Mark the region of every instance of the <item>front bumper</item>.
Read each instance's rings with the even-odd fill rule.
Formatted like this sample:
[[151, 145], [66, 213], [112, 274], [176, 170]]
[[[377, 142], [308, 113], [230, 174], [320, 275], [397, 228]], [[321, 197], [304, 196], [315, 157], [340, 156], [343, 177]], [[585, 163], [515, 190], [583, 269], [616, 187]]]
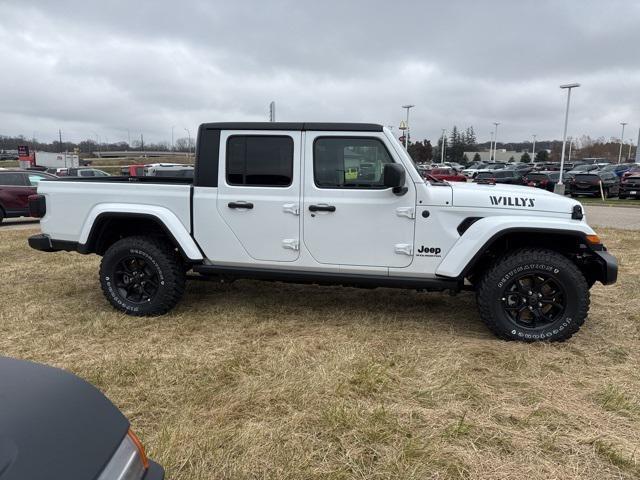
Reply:
[[592, 252], [596, 255], [599, 264], [601, 268], [600, 273], [600, 278], [598, 278], [602, 284], [607, 285], [615, 283], [617, 279], [618, 269], [618, 264], [616, 258], [612, 255], [606, 251], [602, 250], [603, 251], [596, 251]]

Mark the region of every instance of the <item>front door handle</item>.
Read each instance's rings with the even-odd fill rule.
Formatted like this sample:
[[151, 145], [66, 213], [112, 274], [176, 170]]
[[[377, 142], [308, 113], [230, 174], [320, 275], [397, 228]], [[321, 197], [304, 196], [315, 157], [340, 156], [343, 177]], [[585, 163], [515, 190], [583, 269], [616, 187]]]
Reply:
[[230, 202], [228, 203], [228, 207], [234, 209], [253, 209], [254, 206], [253, 203], [241, 201], [242, 202]]
[[322, 211], [329, 212], [334, 212], [336, 211], [336, 207], [331, 205], [309, 205], [309, 211], [314, 212]]

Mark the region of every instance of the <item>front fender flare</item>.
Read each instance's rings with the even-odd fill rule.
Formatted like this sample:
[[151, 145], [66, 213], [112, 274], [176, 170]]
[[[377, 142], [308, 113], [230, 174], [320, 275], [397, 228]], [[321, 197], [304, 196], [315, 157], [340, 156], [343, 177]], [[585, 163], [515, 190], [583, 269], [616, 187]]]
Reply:
[[503, 235], [516, 232], [521, 233], [525, 232], [557, 234], [578, 236], [583, 238], [587, 235], [592, 235], [596, 234], [587, 224], [581, 221], [567, 219], [544, 217], [537, 218], [535, 217], [519, 218], [512, 216], [494, 216], [480, 219], [467, 229], [449, 251], [436, 270], [436, 275], [447, 277], [458, 278], [465, 272], [478, 256], [482, 254], [491, 243]]

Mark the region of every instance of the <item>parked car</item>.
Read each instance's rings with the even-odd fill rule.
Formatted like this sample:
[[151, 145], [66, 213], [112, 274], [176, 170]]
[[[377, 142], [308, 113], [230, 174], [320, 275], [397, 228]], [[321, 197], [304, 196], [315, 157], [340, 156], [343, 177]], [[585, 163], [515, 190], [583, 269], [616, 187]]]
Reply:
[[[537, 162], [535, 165], [534, 169], [537, 171], [559, 171], [560, 169], [560, 163], [558, 162]], [[567, 164], [565, 164], [565, 168], [567, 168]]]
[[567, 184], [569, 194], [572, 196], [584, 195], [601, 196], [601, 189], [600, 184], [602, 184], [602, 191], [606, 198], [618, 196], [620, 188], [620, 180], [614, 173], [597, 171], [592, 171], [588, 173], [579, 173], [569, 180]]
[[14, 169], [0, 170], [0, 223], [6, 218], [14, 218], [18, 217], [29, 216], [29, 208], [28, 199], [30, 195], [36, 194], [37, 186], [40, 181], [45, 179], [52, 180], [57, 177], [41, 172]]
[[602, 167], [601, 166], [600, 171], [606, 172], [610, 172], [615, 174], [619, 177], [621, 177], [628, 171], [632, 169], [632, 164], [609, 164]]
[[121, 176], [134, 177], [145, 176], [145, 164], [137, 164], [135, 165], [122, 166], [121, 171]]
[[[79, 178], [56, 182], [43, 182], [31, 202], [42, 218], [40, 234], [29, 237], [29, 246], [42, 252], [71, 251], [102, 256], [99, 279], [105, 299], [116, 309], [132, 316], [162, 315], [174, 308], [184, 294], [187, 279], [242, 278], [369, 287], [390, 287], [454, 292], [475, 289], [481, 319], [499, 338], [527, 341], [562, 341], [575, 334], [587, 318], [589, 289], [597, 280], [607, 285], [617, 280], [617, 262], [586, 222], [578, 201], [541, 190], [512, 185], [486, 185], [455, 182], [424, 182], [407, 153], [389, 130], [378, 124], [237, 122], [200, 125], [194, 179], [141, 177], [137, 183], [118, 176], [105, 179]], [[381, 174], [370, 180], [347, 178], [347, 171], [363, 163], [372, 163]]]
[[0, 480], [50, 479], [55, 480], [161, 480], [165, 477], [162, 467], [147, 458], [143, 445], [130, 428], [130, 423], [120, 411], [95, 387], [71, 373], [55, 368], [23, 360], [0, 357]]
[[503, 170], [508, 171], [515, 171], [520, 173], [525, 174], [533, 170], [533, 165], [529, 163], [525, 163], [520, 162], [516, 163], [513, 163], [506, 166]]
[[623, 173], [622, 178], [624, 178], [627, 176], [629, 176], [636, 173], [640, 173], [640, 164], [631, 164], [631, 166], [629, 170]]
[[110, 174], [101, 170], [93, 168], [67, 168], [66, 171], [65, 176], [74, 177], [106, 177], [111, 176]]
[[631, 163], [621, 163], [619, 164], [608, 164], [600, 167], [600, 172], [608, 172], [615, 173], [618, 177], [622, 177], [625, 173], [631, 170]]
[[553, 192], [556, 184], [559, 182], [560, 175], [560, 171], [550, 172], [531, 172], [525, 175], [523, 179], [523, 183], [528, 186], [547, 190]]
[[586, 173], [598, 170], [598, 166], [594, 164], [581, 164], [570, 170], [564, 172], [563, 177], [563, 182], [568, 183], [575, 175], [579, 174]]
[[502, 162], [494, 162], [486, 165], [482, 168], [477, 170], [476, 175], [480, 173], [492, 172], [506, 168], [509, 164]]
[[640, 170], [626, 175], [621, 179], [620, 186], [619, 198], [623, 199], [628, 198], [640, 198]]
[[474, 178], [478, 171], [484, 169], [488, 164], [488, 162], [475, 162], [471, 164], [461, 172], [464, 175], [468, 178]]
[[475, 176], [474, 182], [479, 183], [497, 183], [519, 185], [523, 185], [523, 172], [519, 172], [515, 170], [500, 169], [489, 172], [480, 172]]
[[452, 181], [465, 182], [467, 181], [467, 177], [459, 173], [456, 169], [452, 168], [435, 168], [428, 172], [428, 176], [429, 175], [439, 180]]
[[[145, 165], [145, 176], [188, 178], [193, 178], [194, 174], [194, 170], [193, 166], [184, 164], [169, 164], [161, 163], [157, 164]], [[369, 171], [371, 167], [366, 162], [364, 166], [361, 165], [363, 172]], [[367, 173], [362, 173], [361, 176], [367, 176]]]

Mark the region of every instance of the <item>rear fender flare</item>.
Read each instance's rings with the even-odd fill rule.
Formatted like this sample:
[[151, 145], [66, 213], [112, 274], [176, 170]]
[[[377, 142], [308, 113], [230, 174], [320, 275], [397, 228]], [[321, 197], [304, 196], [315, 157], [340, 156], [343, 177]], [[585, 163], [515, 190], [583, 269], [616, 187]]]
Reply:
[[142, 205], [132, 208], [131, 204], [124, 204], [108, 203], [96, 205], [89, 213], [83, 224], [83, 227], [79, 239], [79, 245], [86, 245], [90, 240], [93, 233], [93, 228], [99, 218], [108, 217], [142, 217], [151, 218], [158, 222], [163, 228], [173, 239], [188, 259], [194, 261], [200, 261], [204, 258], [199, 248], [187, 229], [175, 214], [170, 210], [164, 207], [149, 205]]

